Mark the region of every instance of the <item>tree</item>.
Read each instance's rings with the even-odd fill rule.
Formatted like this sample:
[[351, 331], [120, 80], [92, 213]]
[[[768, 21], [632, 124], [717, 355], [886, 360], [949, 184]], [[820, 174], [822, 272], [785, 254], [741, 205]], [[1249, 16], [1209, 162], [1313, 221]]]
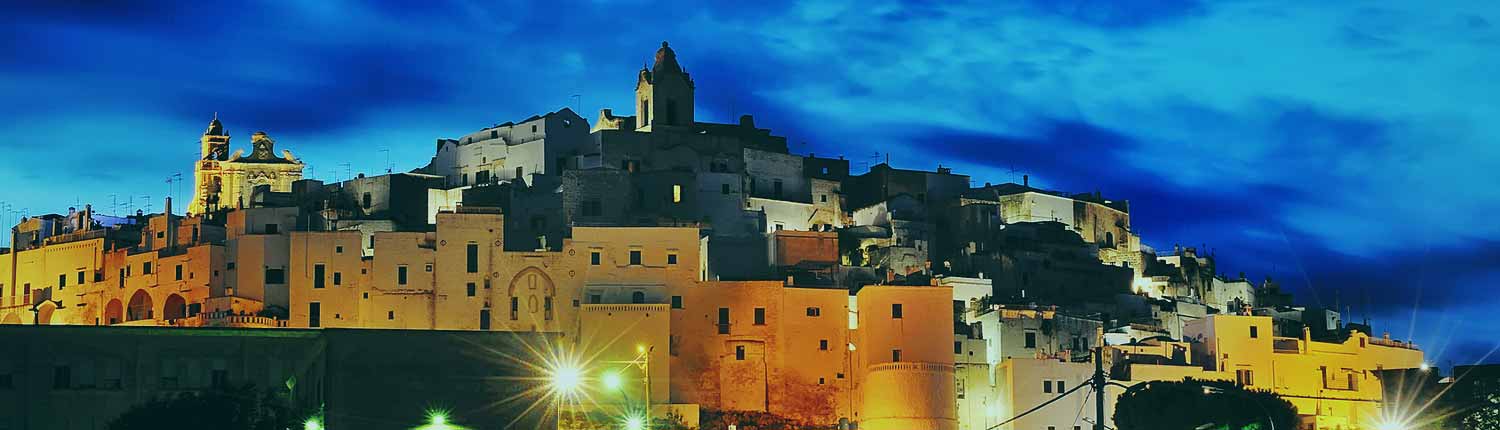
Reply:
[[1274, 419], [1274, 429], [1296, 430], [1297, 414], [1293, 405], [1268, 391], [1251, 391], [1227, 381], [1201, 381], [1188, 379], [1181, 382], [1149, 382], [1131, 389], [1118, 398], [1113, 420], [1119, 430], [1183, 430], [1206, 429], [1265, 430], [1271, 428], [1269, 424]]
[[314, 411], [296, 411], [284, 397], [246, 385], [242, 387], [215, 389], [197, 394], [187, 394], [136, 405], [109, 423], [109, 430], [172, 430], [176, 429], [275, 430], [290, 428], [302, 428], [302, 420]]

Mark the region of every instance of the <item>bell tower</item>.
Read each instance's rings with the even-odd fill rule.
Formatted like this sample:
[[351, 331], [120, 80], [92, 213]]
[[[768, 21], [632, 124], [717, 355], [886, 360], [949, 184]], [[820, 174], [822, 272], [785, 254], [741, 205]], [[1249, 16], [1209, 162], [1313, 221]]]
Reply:
[[229, 156], [228, 150], [230, 137], [225, 131], [216, 113], [207, 129], [200, 139], [202, 151], [202, 160], [226, 161]]
[[656, 52], [653, 66], [640, 70], [636, 91], [636, 117], [637, 131], [650, 132], [653, 126], [686, 127], [694, 125], [694, 84], [690, 76], [679, 64], [674, 51], [669, 47], [668, 42], [663, 41], [660, 49]]
[[221, 164], [229, 159], [229, 145], [230, 137], [226, 132], [216, 113], [205, 133], [200, 137], [201, 149], [201, 159], [196, 162], [194, 168], [194, 176], [195, 184], [193, 198], [188, 208], [189, 213], [199, 214], [218, 209], [220, 195], [223, 185], [222, 168]]

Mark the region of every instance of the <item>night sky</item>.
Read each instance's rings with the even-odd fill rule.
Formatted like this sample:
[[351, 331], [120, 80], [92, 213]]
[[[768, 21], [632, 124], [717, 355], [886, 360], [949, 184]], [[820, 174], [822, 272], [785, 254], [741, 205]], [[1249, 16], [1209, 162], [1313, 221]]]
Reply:
[[[1347, 321], [1369, 320], [1396, 338], [1414, 338], [1437, 365], [1490, 361], [1500, 335], [1500, 186], [1500, 2], [1232, 2], [1094, 0], [995, 2], [820, 2], [801, 6], [761, 0], [721, 9], [625, 1], [561, 5], [456, 2], [427, 9], [323, 1], [261, 3], [266, 8], [196, 2], [98, 5], [85, 1], [7, 2], [0, 24], [0, 201], [36, 213], [61, 213], [77, 203], [158, 210], [169, 189], [185, 206], [200, 135], [216, 111], [239, 148], [248, 149], [250, 132], [263, 130], [310, 165], [308, 176], [325, 181], [385, 172], [387, 156], [398, 172], [420, 167], [431, 157], [435, 140], [570, 106], [593, 122], [600, 107], [631, 113], [636, 73], [666, 39], [697, 82], [697, 119], [725, 123], [744, 113], [789, 139], [793, 152], [846, 156], [857, 173], [889, 156], [895, 167], [930, 170], [941, 164], [970, 175], [976, 185], [1014, 181], [1029, 173], [1033, 185], [1131, 200], [1133, 225], [1155, 249], [1203, 245], [1217, 253], [1220, 273], [1279, 280], [1305, 304], [1348, 307]], [[179, 191], [165, 181], [175, 172], [189, 178]]]

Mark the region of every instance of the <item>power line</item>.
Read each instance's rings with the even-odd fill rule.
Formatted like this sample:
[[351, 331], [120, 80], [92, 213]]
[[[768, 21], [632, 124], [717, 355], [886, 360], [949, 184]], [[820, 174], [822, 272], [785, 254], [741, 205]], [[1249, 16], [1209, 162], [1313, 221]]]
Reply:
[[998, 424], [987, 428], [986, 430], [994, 430], [1038, 410], [1079, 390], [1086, 387], [1091, 387], [1087, 384], [1079, 384], [1073, 388], [1053, 398]]

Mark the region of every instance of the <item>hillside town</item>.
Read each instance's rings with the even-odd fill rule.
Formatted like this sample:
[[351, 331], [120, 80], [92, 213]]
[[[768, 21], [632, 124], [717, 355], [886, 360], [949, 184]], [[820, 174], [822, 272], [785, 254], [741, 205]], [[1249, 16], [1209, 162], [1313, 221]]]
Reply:
[[[280, 390], [294, 402], [324, 407], [325, 428], [378, 428], [407, 396], [380, 397], [372, 370], [386, 365], [429, 370], [432, 379], [402, 376], [417, 409], [435, 400], [474, 428], [508, 427], [529, 404], [480, 412], [514, 388], [484, 386], [476, 375], [515, 374], [515, 363], [474, 358], [474, 351], [502, 351], [544, 374], [611, 386], [555, 406], [555, 413], [527, 425], [550, 426], [593, 412], [636, 408], [648, 421], [667, 416], [695, 429], [726, 413], [780, 420], [806, 428], [990, 430], [1113, 428], [1114, 399], [1132, 386], [1151, 381], [1218, 380], [1273, 393], [1295, 405], [1301, 429], [1376, 428], [1390, 395], [1383, 376], [1394, 370], [1426, 369], [1422, 349], [1335, 309], [1303, 305], [1271, 278], [1247, 276], [1203, 246], [1150, 247], [1132, 226], [1130, 197], [1043, 189], [1030, 183], [987, 183], [941, 165], [918, 168], [881, 163], [857, 173], [842, 155], [792, 153], [785, 138], [747, 114], [728, 124], [695, 119], [695, 81], [666, 41], [635, 79], [633, 106], [601, 110], [592, 121], [567, 108], [456, 133], [433, 141], [431, 159], [410, 162], [411, 170], [325, 181], [303, 178], [308, 165], [265, 131], [250, 134], [248, 155], [232, 118], [213, 117], [201, 135], [190, 202], [160, 201], [161, 212], [102, 213], [87, 205], [18, 221], [0, 258], [0, 428], [96, 428], [136, 404], [182, 392], [241, 383]], [[1101, 415], [1088, 393], [1098, 367], [1111, 380]]]

